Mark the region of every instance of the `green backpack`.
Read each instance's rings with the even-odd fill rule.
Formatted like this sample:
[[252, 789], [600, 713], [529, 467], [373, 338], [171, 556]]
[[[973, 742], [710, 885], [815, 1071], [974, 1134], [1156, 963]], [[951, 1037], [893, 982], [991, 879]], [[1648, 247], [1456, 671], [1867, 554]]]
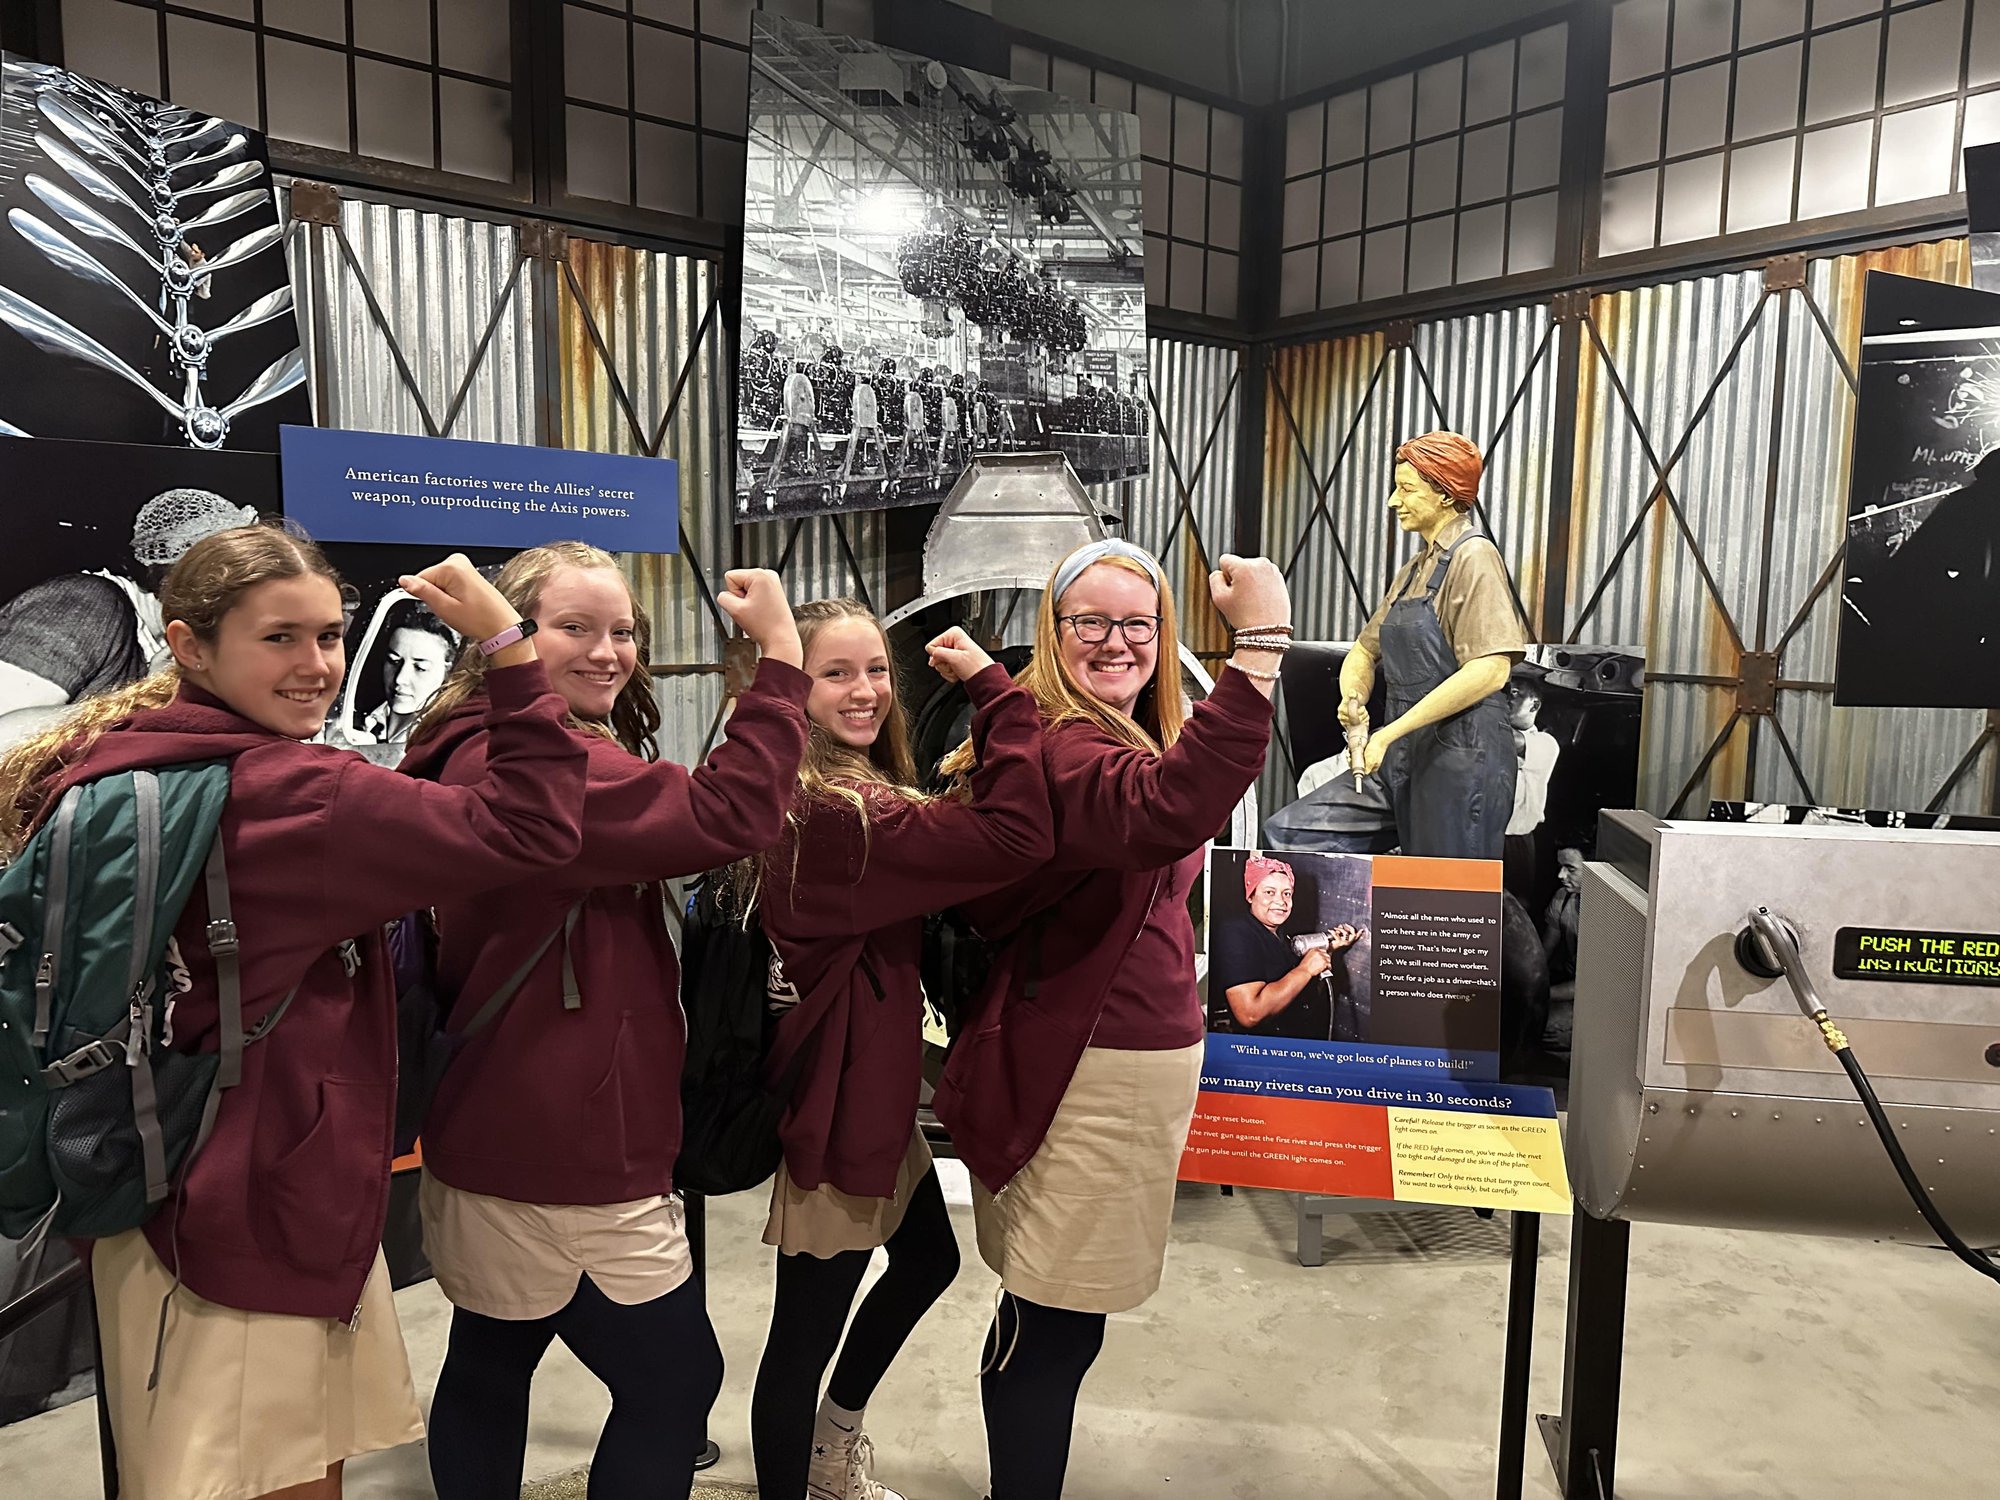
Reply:
[[[231, 779], [227, 760], [119, 772], [73, 786], [0, 877], [0, 1235], [18, 1239], [45, 1232], [92, 1239], [134, 1228], [150, 1217], [212, 1127], [222, 1091], [240, 1082], [243, 1048], [268, 1034], [291, 1001], [291, 994], [249, 1036], [243, 1032], [238, 938], [232, 915], [219, 826]], [[220, 1012], [220, 1050], [200, 1053], [172, 1049], [172, 1005], [187, 981], [170, 940], [197, 878], [204, 879], [210, 916], [205, 937], [216, 966]]]

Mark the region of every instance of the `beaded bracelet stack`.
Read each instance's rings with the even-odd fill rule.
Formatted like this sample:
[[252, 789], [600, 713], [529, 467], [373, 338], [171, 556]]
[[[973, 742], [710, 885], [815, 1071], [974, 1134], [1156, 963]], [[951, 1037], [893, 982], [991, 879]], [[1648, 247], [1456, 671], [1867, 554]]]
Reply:
[[[1281, 655], [1292, 646], [1292, 627], [1288, 625], [1268, 625], [1248, 628], [1235, 632], [1232, 650], [1260, 651]], [[1274, 683], [1279, 680], [1279, 673], [1250, 669], [1233, 660], [1229, 664], [1253, 680]]]

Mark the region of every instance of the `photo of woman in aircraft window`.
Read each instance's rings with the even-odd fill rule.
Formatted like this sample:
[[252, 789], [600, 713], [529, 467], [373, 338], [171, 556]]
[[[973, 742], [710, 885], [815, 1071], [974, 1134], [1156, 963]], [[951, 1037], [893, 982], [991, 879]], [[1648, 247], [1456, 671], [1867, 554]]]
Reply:
[[394, 589], [379, 602], [357, 651], [346, 702], [328, 730], [328, 741], [359, 750], [373, 760], [391, 764], [400, 758], [409, 732], [446, 677], [459, 649], [456, 635], [417, 600]]

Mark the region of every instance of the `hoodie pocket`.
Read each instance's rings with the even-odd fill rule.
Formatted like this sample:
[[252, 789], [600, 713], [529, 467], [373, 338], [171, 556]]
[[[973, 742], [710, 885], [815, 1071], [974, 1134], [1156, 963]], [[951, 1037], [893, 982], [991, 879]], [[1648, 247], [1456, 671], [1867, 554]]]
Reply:
[[630, 1016], [621, 1016], [605, 1075], [584, 1099], [582, 1115], [583, 1134], [577, 1150], [596, 1163], [623, 1164], [629, 1160], [626, 1113], [626, 1074], [632, 1049]]
[[381, 1226], [366, 1211], [376, 1200], [375, 1179], [386, 1171], [384, 1153], [389, 1093], [383, 1084], [327, 1078], [318, 1082], [318, 1115], [303, 1137], [255, 1175], [250, 1186], [253, 1219], [260, 1223], [264, 1237], [292, 1267], [309, 1272], [329, 1272], [345, 1266], [379, 1237]]
[[570, 1150], [592, 1172], [664, 1174], [670, 1172], [680, 1141], [680, 1049], [672, 1030], [654, 1015], [627, 1013], [621, 1016], [608, 1070], [584, 1101], [582, 1143]]

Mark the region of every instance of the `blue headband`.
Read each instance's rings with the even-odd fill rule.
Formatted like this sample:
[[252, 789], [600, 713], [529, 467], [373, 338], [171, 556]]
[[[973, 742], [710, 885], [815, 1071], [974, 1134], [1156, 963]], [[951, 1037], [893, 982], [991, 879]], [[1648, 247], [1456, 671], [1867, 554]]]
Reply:
[[1114, 557], [1129, 559], [1140, 563], [1155, 583], [1156, 589], [1164, 594], [1166, 585], [1159, 566], [1149, 553], [1132, 543], [1121, 539], [1109, 539], [1087, 546], [1074, 553], [1059, 567], [1050, 586], [1051, 608], [1056, 605], [1067, 590], [1085, 570], [1098, 563]]

